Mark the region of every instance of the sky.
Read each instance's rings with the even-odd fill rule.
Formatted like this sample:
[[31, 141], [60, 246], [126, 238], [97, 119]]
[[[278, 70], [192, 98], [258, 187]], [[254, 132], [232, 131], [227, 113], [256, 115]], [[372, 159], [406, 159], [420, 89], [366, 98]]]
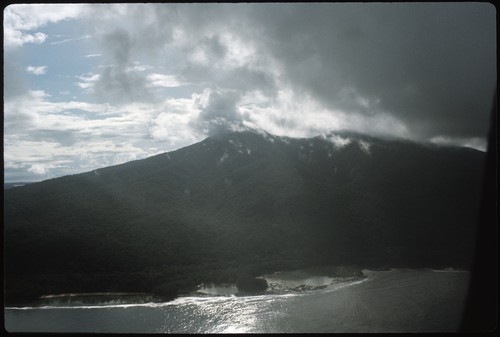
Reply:
[[292, 137], [311, 137], [341, 130], [349, 130], [374, 136], [470, 147], [485, 151], [493, 99], [496, 88], [496, 13], [493, 5], [486, 3], [288, 3], [96, 4], [19, 4], [4, 8], [4, 182], [38, 181], [122, 163], [181, 148], [220, 133], [248, 129], [261, 129], [276, 135]]

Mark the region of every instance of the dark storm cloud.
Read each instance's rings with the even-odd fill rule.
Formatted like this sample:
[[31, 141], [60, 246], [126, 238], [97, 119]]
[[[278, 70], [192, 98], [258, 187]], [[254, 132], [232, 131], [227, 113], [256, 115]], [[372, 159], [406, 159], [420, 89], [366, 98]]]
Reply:
[[[134, 28], [113, 31], [104, 36], [103, 45], [116, 64], [101, 71], [100, 90], [113, 96], [143, 101], [151, 98], [143, 74], [124, 71], [131, 60], [131, 52], [146, 51], [153, 55], [162, 55], [165, 47], [172, 47], [187, 56], [175, 66], [182, 81], [236, 91], [239, 99], [252, 90], [260, 90], [272, 99], [278, 90], [288, 86], [299, 96], [308, 95], [332, 111], [339, 111], [352, 117], [351, 122], [383, 115], [406, 126], [409, 138], [427, 140], [436, 136], [461, 138], [484, 137], [488, 131], [491, 103], [496, 83], [496, 45], [495, 10], [493, 6], [483, 3], [270, 3], [266, 4], [171, 4], [129, 7], [127, 15]], [[250, 61], [228, 67], [227, 59], [230, 47], [222, 37], [229, 32], [253, 48], [254, 58]], [[230, 110], [235, 121], [239, 117], [234, 96], [224, 94], [216, 100], [229, 99], [220, 117], [231, 121]], [[174, 31], [179, 28], [183, 32], [182, 46], [175, 46]], [[362, 123], [350, 127], [370, 133], [369, 123]], [[202, 53], [205, 62], [196, 62], [192, 56], [196, 53]], [[214, 115], [214, 111], [200, 114], [201, 122]], [[278, 64], [279, 75], [271, 69], [270, 58]], [[391, 124], [385, 126], [387, 134], [391, 134]]]
[[215, 62], [225, 56], [227, 52], [227, 48], [220, 40], [219, 36], [212, 36], [210, 37], [203, 37], [198, 41], [196, 43], [196, 47], [202, 48], [206, 53], [208, 57], [211, 62]]
[[179, 77], [184, 81], [189, 82], [198, 81], [202, 83], [207, 83], [240, 91], [242, 93], [254, 90], [262, 91], [271, 96], [275, 95], [276, 88], [276, 84], [272, 75], [262, 70], [253, 69], [249, 67], [242, 66], [231, 69], [224, 69], [224, 71], [217, 69], [212, 66], [199, 64], [190, 63], [185, 67]]
[[[253, 6], [253, 17], [261, 28], [259, 36], [262, 48], [266, 48], [281, 61], [293, 86], [299, 90], [306, 90], [330, 106], [361, 114], [384, 111], [403, 121], [417, 137], [431, 137], [437, 135], [464, 137], [484, 136], [487, 131], [492, 98], [496, 79], [495, 12], [491, 5], [475, 3], [407, 4], [361, 4], [267, 4]], [[345, 88], [350, 88], [349, 92], [356, 92], [364, 104], [357, 104], [355, 99], [345, 99]]]
[[104, 43], [111, 56], [115, 62], [117, 67], [121, 68], [125, 68], [129, 64], [130, 60], [130, 55], [133, 44], [133, 39], [127, 31], [123, 29], [116, 29], [116, 30], [104, 36]]
[[146, 76], [142, 73], [133, 70], [133, 65], [131, 57], [136, 43], [135, 37], [130, 34], [127, 30], [121, 28], [117, 28], [111, 32], [107, 33], [102, 36], [101, 43], [103, 47], [104, 55], [108, 59], [108, 64], [103, 66], [99, 74], [100, 76], [94, 87], [94, 91], [99, 99], [105, 101], [119, 103], [123, 103], [139, 101], [150, 101], [153, 97], [148, 89]]

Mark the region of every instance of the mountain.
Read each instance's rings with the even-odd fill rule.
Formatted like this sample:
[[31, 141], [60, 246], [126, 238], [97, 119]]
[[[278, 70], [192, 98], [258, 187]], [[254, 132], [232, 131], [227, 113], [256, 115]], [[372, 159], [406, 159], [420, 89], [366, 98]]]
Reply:
[[23, 186], [27, 184], [29, 184], [29, 182], [4, 182], [4, 190], [5, 190], [16, 187]]
[[207, 281], [234, 281], [240, 274], [251, 275], [277, 270], [324, 264], [351, 265], [366, 267], [452, 267], [468, 268], [471, 262], [480, 201], [484, 153], [468, 148], [441, 147], [394, 140], [384, 140], [351, 133], [339, 133], [307, 139], [280, 137], [261, 132], [246, 131], [220, 135], [178, 150], [123, 164], [4, 190], [4, 220], [6, 300], [17, 301], [49, 293], [93, 291], [147, 291], [173, 293]]

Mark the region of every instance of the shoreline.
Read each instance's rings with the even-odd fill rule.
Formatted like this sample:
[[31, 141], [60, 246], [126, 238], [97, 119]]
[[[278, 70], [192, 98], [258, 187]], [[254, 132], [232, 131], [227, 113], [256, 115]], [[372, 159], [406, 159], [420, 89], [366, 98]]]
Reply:
[[98, 308], [113, 305], [128, 305], [171, 302], [177, 298], [190, 297], [213, 297], [271, 295], [304, 294], [327, 289], [335, 289], [340, 286], [368, 279], [371, 273], [398, 271], [416, 271], [460, 273], [470, 271], [462, 269], [446, 268], [441, 269], [425, 268], [395, 268], [386, 267], [382, 268], [368, 268], [358, 269], [360, 274], [349, 276], [329, 276], [325, 273], [311, 272], [311, 268], [300, 269], [291, 271], [280, 271], [270, 274], [261, 275], [256, 278], [264, 278], [268, 284], [268, 289], [255, 295], [238, 292], [236, 285], [232, 283], [222, 283], [218, 284], [212, 283], [199, 285], [197, 290], [180, 294], [175, 298], [169, 299], [153, 293], [137, 292], [101, 292], [49, 294], [40, 296], [37, 301], [29, 303], [5, 305], [4, 309], [41, 308], [49, 308], [85, 307], [90, 306]]

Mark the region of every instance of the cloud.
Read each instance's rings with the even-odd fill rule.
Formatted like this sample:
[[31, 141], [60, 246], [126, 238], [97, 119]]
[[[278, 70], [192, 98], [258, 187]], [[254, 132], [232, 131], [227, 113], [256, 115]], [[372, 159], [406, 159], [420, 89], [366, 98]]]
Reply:
[[131, 66], [127, 67], [126, 71], [135, 71], [142, 72], [144, 71], [153, 69], [154, 68], [148, 65], [140, 64], [141, 63], [137, 61], [133, 61]]
[[128, 31], [122, 28], [117, 28], [102, 35], [100, 41], [102, 49], [102, 54], [107, 64], [101, 67], [99, 74], [92, 78], [92, 84], [95, 96], [98, 101], [116, 103], [144, 102], [153, 100], [155, 98], [149, 89], [146, 75], [142, 73], [146, 68], [138, 66], [131, 58], [134, 45], [136, 40]]
[[197, 105], [198, 99], [197, 95], [194, 95], [190, 98], [175, 99], [171, 98], [167, 99], [161, 103], [154, 106], [155, 110], [161, 112], [156, 115], [153, 112], [148, 134], [156, 141], [164, 142], [170, 145], [185, 144], [189, 144], [202, 139], [204, 135], [193, 129], [192, 124], [197, 121], [200, 110]]
[[8, 98], [20, 95], [24, 95], [29, 89], [28, 82], [23, 78], [23, 74], [26, 70], [26, 66], [22, 64], [24, 55], [21, 47], [27, 44], [35, 44], [42, 45], [49, 37], [47, 34], [38, 30], [51, 23], [55, 23], [60, 21], [85, 17], [87, 10], [85, 5], [71, 4], [64, 5], [56, 4], [11, 4], [5, 8], [3, 14], [4, 22], [4, 84], [4, 98]]
[[[379, 3], [320, 3], [310, 4], [282, 3], [214, 4], [13, 5], [4, 10], [4, 63], [5, 159], [10, 171], [20, 167], [26, 173], [45, 170], [45, 176], [112, 163], [129, 158], [138, 158], [187, 145], [206, 136], [248, 127], [262, 129], [275, 134], [294, 137], [309, 137], [328, 133], [333, 130], [349, 130], [385, 137], [392, 137], [484, 148], [496, 79], [496, 46], [495, 9], [483, 3], [415, 3], [407, 4]], [[54, 41], [58, 21], [73, 20], [84, 30], [74, 42], [87, 68], [69, 74], [42, 59], [51, 46], [46, 41], [67, 42], [71, 40]], [[47, 80], [46, 91], [33, 90], [29, 75], [49, 69], [23, 63], [23, 46], [29, 43], [45, 52], [37, 62], [50, 65], [50, 73], [36, 80]], [[71, 79], [87, 100], [58, 101], [48, 94], [65, 88], [51, 89], [52, 77], [57, 74]], [[340, 146], [343, 139], [331, 139]], [[54, 167], [43, 166], [49, 159]]]
[[176, 75], [167, 75], [155, 73], [152, 73], [147, 76], [147, 80], [149, 81], [149, 85], [155, 87], [177, 87], [183, 85], [183, 83], [182, 83], [178, 80]]
[[28, 172], [34, 173], [37, 175], [45, 175], [48, 171], [50, 169], [54, 167], [53, 165], [47, 164], [32, 164], [29, 169], [28, 167]]
[[[8, 146], [12, 148], [17, 155], [14, 156], [10, 154], [14, 151], [9, 151], [5, 158], [5, 168], [6, 178], [15, 177], [17, 181], [30, 181], [51, 178], [63, 175], [78, 173], [84, 171], [89, 171], [97, 168], [120, 164], [132, 160], [139, 159], [161, 152], [157, 149], [153, 148], [145, 149], [126, 142], [118, 143], [108, 140], [92, 138], [85, 142], [79, 142], [70, 146], [65, 146], [56, 142], [19, 139], [14, 142], [8, 142]], [[37, 150], [36, 154], [33, 154], [33, 149]]]
[[351, 139], [342, 137], [338, 135], [332, 134], [328, 135], [322, 134], [321, 136], [325, 139], [329, 141], [337, 148], [342, 148], [350, 144], [351, 143]]
[[189, 123], [191, 122], [190, 116], [162, 112], [157, 117], [152, 120], [152, 124], [149, 130], [151, 136], [154, 140], [166, 142], [170, 144], [174, 144], [187, 141], [191, 143], [201, 140], [201, 137], [191, 130]]
[[[127, 29], [127, 35], [123, 34], [124, 48], [119, 45], [113, 48], [124, 56], [140, 53], [139, 48], [160, 55], [175, 55], [174, 50], [186, 55], [178, 65], [181, 70], [177, 78], [182, 81], [201, 84], [207, 89], [214, 85], [229, 92], [234, 91], [241, 97], [252, 91], [260, 90], [267, 96], [270, 110], [278, 90], [285, 88], [298, 97], [305, 94], [332, 114], [331, 121], [337, 121], [333, 117], [343, 115], [358, 129], [363, 119], [376, 122], [376, 133], [393, 134], [392, 126], [398, 125], [397, 134], [418, 140], [426, 140], [442, 134], [449, 134], [455, 137], [484, 137], [488, 129], [491, 98], [495, 89], [496, 49], [494, 9], [487, 4], [455, 3], [451, 4], [327, 4], [186, 4], [130, 7], [126, 10], [128, 17], [139, 23], [135, 26], [121, 25]], [[228, 100], [222, 112], [224, 120], [228, 120], [230, 111], [234, 112], [234, 119], [239, 119], [236, 99], [227, 95]], [[133, 88], [147, 92], [141, 85], [148, 86], [137, 77]], [[154, 26], [152, 37], [141, 38], [140, 34]], [[281, 111], [282, 119], [289, 119], [287, 111]], [[202, 113], [200, 123], [206, 122], [207, 113]], [[264, 115], [253, 119], [266, 119]]]
[[294, 90], [307, 92], [333, 110], [338, 109], [361, 117], [382, 112], [391, 116], [405, 124], [415, 139], [426, 139], [441, 133], [465, 136], [484, 136], [487, 131], [492, 97], [495, 87], [495, 11], [487, 4], [318, 4], [313, 6], [297, 4], [287, 6], [285, 10], [278, 10], [283, 6], [272, 4], [253, 6], [249, 16], [261, 27], [259, 45], [280, 60], [282, 68]]
[[94, 87], [96, 82], [98, 82], [100, 78], [100, 74], [87, 73], [89, 74], [84, 74], [76, 77], [80, 80], [80, 82], [76, 82], [75, 84], [82, 89], [93, 92]]
[[98, 104], [78, 101], [60, 102], [52, 101], [52, 97], [43, 91], [28, 91], [27, 93], [6, 100], [4, 106], [5, 115], [4, 134], [4, 158], [6, 179], [11, 179], [16, 176], [18, 180], [37, 180], [29, 174], [37, 174], [39, 180], [121, 163], [129, 160], [138, 159], [182, 147], [203, 139], [204, 135], [193, 130], [191, 123], [196, 120], [200, 110], [196, 107], [198, 96], [177, 99], [169, 98], [159, 102], [134, 103], [115, 105], [107, 103]]
[[57, 45], [66, 43], [71, 42], [88, 39], [91, 38], [91, 35], [84, 35], [84, 36], [76, 38], [71, 38], [55, 41], [54, 41], [49, 44], [53, 45]]
[[237, 27], [222, 26], [215, 30], [207, 29], [207, 33], [199, 35], [186, 34], [185, 38], [191, 41], [189, 45], [183, 47], [183, 51], [188, 55], [180, 74], [186, 81], [194, 83], [204, 83], [208, 86], [213, 85], [223, 88], [240, 91], [242, 94], [248, 91], [259, 90], [266, 93], [270, 96], [274, 95], [276, 90], [276, 71], [272, 68], [274, 60], [270, 60], [256, 49], [254, 41], [246, 40], [230, 32]]
[[481, 137], [462, 138], [452, 137], [441, 136], [437, 136], [430, 139], [431, 142], [438, 145], [457, 146], [461, 146], [473, 148], [485, 152], [487, 149], [487, 144], [485, 139]]
[[265, 105], [254, 104], [251, 99], [248, 104], [242, 104], [239, 108], [240, 114], [245, 117], [244, 125], [260, 128], [274, 134], [295, 137], [311, 137], [337, 130], [349, 130], [371, 135], [382, 137], [409, 138], [409, 131], [405, 124], [394, 116], [381, 112], [367, 116], [350, 113], [340, 109], [333, 109], [326, 104], [314, 99], [311, 95], [306, 93], [298, 94], [290, 88], [285, 88], [279, 91], [272, 105]]
[[193, 124], [193, 126], [204, 134], [209, 135], [214, 135], [233, 130], [241, 125], [242, 119], [237, 108], [237, 105], [242, 95], [237, 91], [218, 88], [214, 86], [215, 87], [205, 89], [201, 95], [197, 97], [197, 101], [200, 112], [197, 119]]
[[21, 33], [20, 31], [8, 31], [4, 33], [4, 44], [7, 48], [12, 47], [17, 47], [27, 43], [40, 44], [44, 42], [47, 38], [46, 34], [39, 32], [32, 34]]
[[73, 19], [81, 16], [85, 14], [85, 6], [77, 4], [45, 4], [41, 5], [37, 4], [11, 4], [4, 9], [4, 47], [9, 50], [13, 48], [16, 48], [28, 43], [42, 43], [47, 39], [47, 35], [41, 32], [29, 32], [39, 28], [49, 23], [54, 23], [62, 20]]
[[32, 66], [28, 66], [26, 69], [26, 71], [35, 75], [42, 75], [46, 73], [47, 67], [48, 66], [40, 66], [36, 67]]
[[20, 95], [24, 93], [28, 90], [28, 81], [26, 77], [27, 76], [23, 76], [26, 70], [25, 65], [22, 64], [21, 59], [21, 53], [17, 50], [4, 50], [4, 65], [3, 69], [4, 85], [4, 100]]

